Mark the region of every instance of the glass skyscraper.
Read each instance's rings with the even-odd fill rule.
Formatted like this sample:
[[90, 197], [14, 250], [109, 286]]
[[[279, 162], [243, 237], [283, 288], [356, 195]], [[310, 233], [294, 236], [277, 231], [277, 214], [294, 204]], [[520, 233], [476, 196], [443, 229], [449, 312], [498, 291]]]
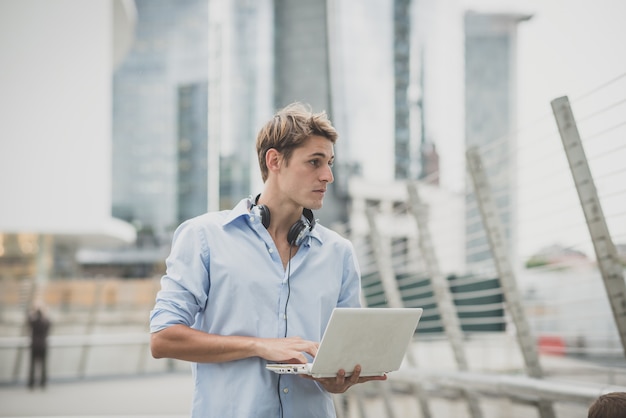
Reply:
[[[511, 135], [515, 128], [516, 72], [516, 49], [517, 25], [530, 16], [514, 14], [487, 14], [469, 12], [465, 13], [465, 135], [466, 147], [479, 146], [484, 159], [496, 154], [499, 164], [489, 166], [488, 176], [495, 201], [500, 211], [506, 241], [509, 246], [509, 252], [513, 253], [515, 208], [514, 201], [514, 153], [515, 139]], [[492, 257], [471, 186], [466, 198], [466, 261], [470, 269], [492, 269]]]
[[[208, 57], [208, 2], [200, 0], [136, 0], [137, 18], [135, 40], [132, 49], [114, 75], [113, 113], [112, 198], [114, 216], [134, 223], [140, 231], [149, 231], [157, 236], [162, 236], [172, 230], [183, 218], [206, 211], [206, 117], [207, 111], [206, 92]], [[194, 152], [194, 159], [187, 158], [190, 150]]]

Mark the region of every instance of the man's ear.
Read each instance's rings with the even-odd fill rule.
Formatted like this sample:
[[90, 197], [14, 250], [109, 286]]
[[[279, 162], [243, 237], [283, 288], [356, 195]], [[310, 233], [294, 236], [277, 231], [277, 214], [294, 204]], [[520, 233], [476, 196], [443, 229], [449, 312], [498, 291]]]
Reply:
[[270, 148], [265, 155], [266, 164], [269, 171], [274, 171], [274, 172], [279, 170], [282, 164], [282, 160], [283, 158], [282, 154], [275, 149], [274, 148]]

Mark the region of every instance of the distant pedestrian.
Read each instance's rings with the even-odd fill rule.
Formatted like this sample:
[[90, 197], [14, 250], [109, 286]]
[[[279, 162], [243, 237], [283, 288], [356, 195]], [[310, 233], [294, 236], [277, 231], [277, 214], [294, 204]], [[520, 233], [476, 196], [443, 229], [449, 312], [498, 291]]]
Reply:
[[44, 388], [47, 382], [47, 363], [46, 365], [48, 343], [47, 339], [51, 325], [50, 320], [46, 317], [41, 309], [37, 308], [29, 317], [28, 320], [31, 332], [30, 361], [28, 387], [33, 390], [35, 386], [35, 375], [38, 368], [39, 375], [39, 385]]
[[626, 418], [626, 392], [612, 392], [599, 396], [590, 407], [588, 413], [588, 418]]

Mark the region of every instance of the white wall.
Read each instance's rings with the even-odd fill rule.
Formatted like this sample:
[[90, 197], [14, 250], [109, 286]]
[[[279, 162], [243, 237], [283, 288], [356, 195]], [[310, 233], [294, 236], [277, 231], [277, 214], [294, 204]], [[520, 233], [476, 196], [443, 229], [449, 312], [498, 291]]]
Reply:
[[130, 240], [133, 236], [130, 226], [111, 219], [111, 111], [113, 52], [113, 2], [109, 0], [19, 0], [0, 0], [0, 146], [0, 231], [72, 234], [100, 232]]

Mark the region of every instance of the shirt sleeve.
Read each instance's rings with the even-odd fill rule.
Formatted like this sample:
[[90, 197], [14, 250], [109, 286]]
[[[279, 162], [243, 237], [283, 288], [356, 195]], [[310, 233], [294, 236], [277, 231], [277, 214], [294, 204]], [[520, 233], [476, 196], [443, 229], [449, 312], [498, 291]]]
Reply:
[[208, 272], [209, 258], [208, 246], [204, 232], [199, 226], [197, 219], [182, 223], [174, 234], [171, 251], [166, 261], [166, 272], [161, 281], [161, 289], [157, 294], [155, 306], [150, 315], [150, 332], [156, 332], [175, 324], [190, 326], [194, 324], [196, 315], [205, 308], [210, 286], [210, 280]]

